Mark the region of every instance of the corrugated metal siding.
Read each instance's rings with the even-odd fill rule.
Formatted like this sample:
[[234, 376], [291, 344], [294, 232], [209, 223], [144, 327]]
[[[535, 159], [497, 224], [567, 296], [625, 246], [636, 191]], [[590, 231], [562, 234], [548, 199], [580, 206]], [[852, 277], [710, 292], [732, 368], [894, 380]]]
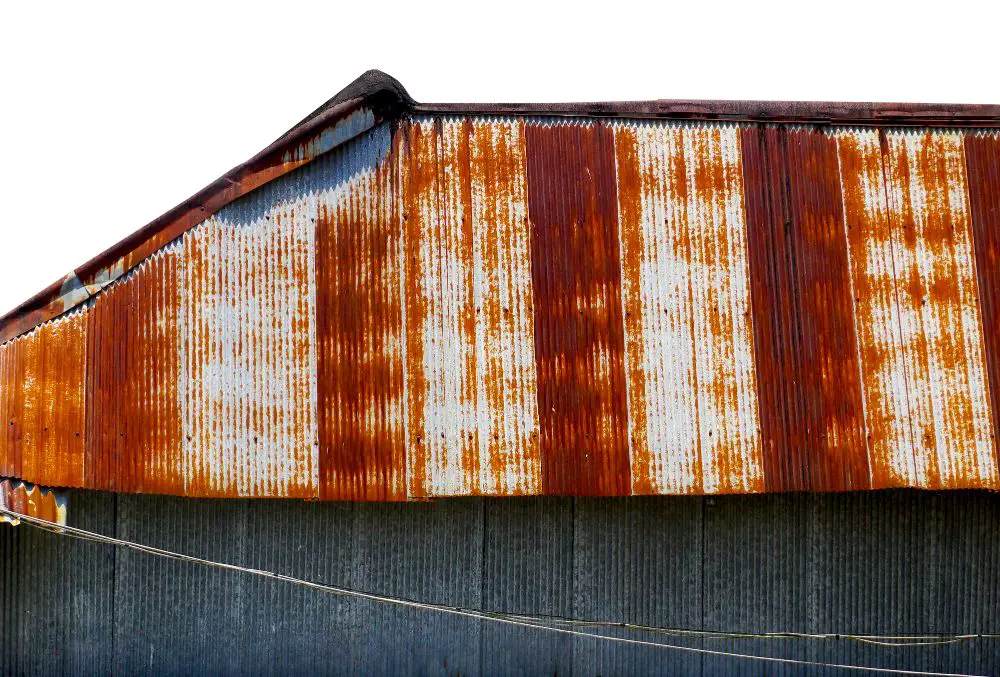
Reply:
[[87, 314], [85, 309], [68, 314], [0, 347], [0, 367], [5, 377], [0, 389], [0, 408], [5, 434], [0, 436], [0, 474], [50, 486], [83, 486], [83, 473], [85, 418], [85, 389]]
[[739, 131], [735, 126], [656, 124], [622, 124], [616, 131], [623, 304], [625, 328], [633, 493], [639, 494], [761, 491], [763, 486], [753, 342], [749, 310], [749, 287]]
[[525, 127], [528, 176], [528, 210], [531, 223], [532, 282], [534, 291], [535, 357], [537, 366], [543, 487], [544, 493], [558, 495], [625, 495], [631, 492], [622, 313], [620, 248], [618, 228], [617, 183], [613, 127], [602, 122], [570, 123], [558, 122], [532, 122]]
[[327, 499], [398, 500], [406, 498], [406, 439], [402, 296], [400, 292], [403, 260], [398, 174], [390, 163], [378, 165], [392, 141], [388, 128], [382, 127], [366, 140], [339, 152], [336, 160], [342, 169], [335, 188], [318, 194], [318, 220], [316, 226], [318, 417], [320, 448], [320, 496]]
[[996, 136], [948, 131], [618, 120], [425, 116], [381, 125], [222, 209], [98, 293], [81, 310], [0, 346], [0, 474], [53, 485], [192, 495], [394, 500], [455, 495], [598, 495], [1000, 486], [995, 438], [997, 374], [995, 228]]
[[913, 448], [917, 483], [928, 488], [997, 486], [997, 470], [983, 353], [982, 330], [968, 210], [968, 195], [962, 135], [948, 132], [890, 132], [883, 139], [889, 213], [894, 233], [893, 251], [901, 329], [901, 349], [905, 355]]
[[[455, 499], [397, 505], [287, 501], [193, 500], [156, 496], [127, 496], [71, 491], [71, 525], [209, 558], [379, 593], [495, 611], [727, 631], [788, 631], [894, 634], [898, 633], [1000, 633], [1000, 494], [989, 492], [928, 492], [898, 491], [706, 497]], [[130, 674], [488, 674], [659, 675], [802, 674], [802, 668], [620, 645], [349, 599], [299, 587], [43, 533], [27, 527], [0, 527], [0, 674], [50, 675], [119, 672]], [[986, 674], [1000, 673], [1000, 639], [975, 639], [946, 646], [898, 648], [845, 640], [687, 638], [619, 629], [602, 630], [631, 638], [764, 655], [928, 671]], [[857, 671], [812, 669], [822, 675], [858, 675]]]
[[965, 152], [970, 203], [970, 211], [978, 286], [986, 364], [993, 416], [992, 437], [998, 465], [1000, 467], [1000, 441], [996, 438], [1000, 427], [1000, 345], [1000, 137], [995, 133], [978, 133], [965, 136]]
[[319, 483], [318, 443], [316, 424], [315, 234], [317, 206], [314, 195], [306, 194], [249, 217], [231, 209], [184, 235], [182, 243], [185, 261], [184, 300], [181, 312], [181, 375], [186, 493], [193, 495], [311, 497], [317, 495]]
[[870, 478], [867, 459], [859, 369], [835, 140], [816, 130], [763, 126], [742, 128], [753, 322], [759, 387], [765, 484], [769, 490], [843, 490], [869, 488]]

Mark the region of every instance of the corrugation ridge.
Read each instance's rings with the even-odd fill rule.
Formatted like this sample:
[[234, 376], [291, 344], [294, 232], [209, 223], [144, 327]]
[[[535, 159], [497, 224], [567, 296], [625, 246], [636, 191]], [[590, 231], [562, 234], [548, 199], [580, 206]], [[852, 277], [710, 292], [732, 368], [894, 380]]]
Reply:
[[397, 144], [385, 127], [380, 131], [385, 137], [346, 146], [340, 159], [344, 172], [333, 189], [320, 193], [316, 251], [319, 400], [322, 481], [321, 497], [361, 500], [405, 499], [405, 445], [401, 303], [399, 293], [401, 260], [399, 242], [401, 238], [393, 162], [381, 162], [381, 144]]

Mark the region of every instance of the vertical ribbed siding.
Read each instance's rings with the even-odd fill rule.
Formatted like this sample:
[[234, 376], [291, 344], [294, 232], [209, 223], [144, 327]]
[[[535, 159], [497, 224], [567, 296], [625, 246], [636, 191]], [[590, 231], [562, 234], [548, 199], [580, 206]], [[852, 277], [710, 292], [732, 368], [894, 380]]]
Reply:
[[603, 123], [560, 123], [532, 122], [525, 127], [534, 306], [534, 330], [543, 484], [545, 494], [627, 495], [631, 489], [621, 296], [621, 276], [614, 138], [613, 128]]
[[639, 494], [759, 491], [763, 488], [751, 322], [739, 136], [736, 127], [624, 124], [616, 129], [619, 207], [622, 250], [622, 302], [624, 312], [633, 492]]
[[320, 497], [333, 500], [401, 500], [406, 498], [406, 453], [402, 307], [401, 286], [403, 258], [398, 177], [392, 162], [376, 166], [391, 144], [390, 131], [383, 126], [364, 142], [351, 145], [337, 158], [349, 176], [344, 182], [318, 196], [318, 220], [316, 226], [318, 420], [320, 447]]
[[178, 281], [181, 262], [179, 246], [173, 245], [158, 253], [104, 291], [93, 301], [87, 343], [87, 486], [108, 490], [171, 493], [184, 491], [184, 468], [180, 451], [180, 410], [177, 387], [179, 372], [179, 348], [177, 338], [178, 309], [180, 301]]
[[406, 307], [410, 452], [408, 456], [409, 494], [418, 497], [479, 492], [479, 448], [476, 409], [475, 311], [473, 297], [473, 245], [469, 185], [468, 146], [462, 143], [464, 125], [436, 119], [415, 122], [409, 129], [409, 155], [405, 170], [409, 189], [405, 239], [406, 257]]
[[844, 231], [836, 141], [822, 132], [773, 126], [747, 126], [742, 133], [753, 320], [765, 482], [768, 491], [809, 490], [834, 491], [870, 488], [862, 398], [847, 247]]
[[534, 328], [529, 226], [528, 222], [524, 123], [520, 120], [474, 120], [469, 128], [472, 221], [474, 233], [474, 298], [476, 306], [476, 354], [480, 372], [477, 381], [477, 418], [479, 422], [481, 492], [492, 495], [535, 494], [542, 490], [538, 434], [537, 386], [533, 334]]
[[1000, 137], [994, 132], [965, 135], [964, 143], [969, 193], [971, 222], [979, 296], [987, 374], [991, 399], [994, 449], [998, 465], [1000, 465], [1000, 372]]
[[406, 309], [410, 452], [408, 459], [411, 496], [537, 493], [540, 483], [532, 328], [532, 302], [522, 123], [434, 120], [417, 121], [407, 129], [409, 154], [403, 162], [409, 189], [406, 225]]
[[180, 327], [182, 347], [180, 385], [182, 389], [183, 453], [187, 475], [186, 492], [191, 495], [316, 497], [318, 493], [318, 445], [316, 423], [315, 281], [315, 198], [305, 195], [295, 202], [284, 202], [244, 224], [216, 216], [183, 237], [183, 253], [186, 260]]
[[855, 319], [865, 405], [865, 415], [873, 488], [913, 486], [916, 482], [907, 387], [908, 364], [902, 346], [900, 317], [893, 256], [893, 232], [888, 211], [884, 164], [877, 130], [840, 130], [836, 135], [844, 206], [844, 223], [850, 258], [852, 288], [855, 300]]
[[894, 233], [893, 252], [900, 317], [902, 348], [907, 364], [907, 382], [917, 485], [931, 488], [997, 486], [997, 462], [994, 454], [978, 300], [969, 218], [968, 195], [962, 134], [943, 132], [909, 131], [885, 134], [883, 140], [887, 177], [888, 207]]
[[85, 391], [87, 312], [85, 307], [40, 326], [31, 332], [4, 345], [0, 350], [0, 368], [4, 376], [4, 384], [0, 393], [0, 413], [3, 429], [0, 439], [0, 473], [49, 486], [84, 486]]

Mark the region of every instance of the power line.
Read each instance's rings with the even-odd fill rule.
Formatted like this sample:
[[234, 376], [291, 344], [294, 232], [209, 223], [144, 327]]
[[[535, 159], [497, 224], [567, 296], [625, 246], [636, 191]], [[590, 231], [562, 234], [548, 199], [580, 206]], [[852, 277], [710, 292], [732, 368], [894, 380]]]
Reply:
[[63, 525], [0, 508], [0, 515], [11, 518], [14, 523], [24, 523], [48, 532], [83, 540], [121, 547], [158, 557], [276, 580], [323, 592], [381, 603], [443, 613], [521, 627], [539, 629], [564, 635], [713, 656], [786, 664], [888, 674], [947, 677], [983, 677], [964, 673], [935, 672], [831, 663], [767, 656], [693, 647], [599, 634], [575, 628], [588, 627], [619, 628], [692, 638], [748, 639], [847, 639], [885, 646], [903, 647], [941, 645], [974, 639], [997, 638], [996, 634], [937, 635], [898, 635], [894, 636], [839, 634], [819, 634], [788, 632], [776, 633], [738, 633], [646, 626], [632, 624], [494, 612], [416, 601], [314, 582], [270, 571], [210, 560]]

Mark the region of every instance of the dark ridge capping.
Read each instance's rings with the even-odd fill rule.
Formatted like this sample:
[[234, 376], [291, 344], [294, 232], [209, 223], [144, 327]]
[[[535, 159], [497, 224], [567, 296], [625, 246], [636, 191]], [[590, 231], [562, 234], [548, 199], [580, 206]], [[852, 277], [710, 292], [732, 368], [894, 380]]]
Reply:
[[[233, 169], [194, 195], [76, 269], [31, 298], [0, 317], [0, 345], [79, 306], [89, 298], [88, 286], [95, 284], [100, 273], [121, 260], [155, 243], [154, 251], [166, 245], [234, 200], [302, 165], [282, 169], [282, 156], [290, 148], [363, 107], [373, 110], [376, 125], [383, 121], [393, 119], [412, 108], [414, 101], [398, 81], [379, 70], [369, 70], [251, 159]], [[149, 251], [135, 260], [121, 273], [127, 272], [153, 251]], [[250, 187], [244, 185], [245, 180], [264, 176], [263, 180]]]
[[871, 126], [983, 127], [989, 128], [1000, 127], [1000, 106], [981, 104], [945, 104], [837, 102], [661, 100], [649, 101], [569, 103], [544, 104], [516, 103], [483, 104], [479, 103], [427, 103], [414, 105], [414, 112], [430, 114], [501, 116], [532, 116], [664, 119], [709, 121], [856, 125]]

